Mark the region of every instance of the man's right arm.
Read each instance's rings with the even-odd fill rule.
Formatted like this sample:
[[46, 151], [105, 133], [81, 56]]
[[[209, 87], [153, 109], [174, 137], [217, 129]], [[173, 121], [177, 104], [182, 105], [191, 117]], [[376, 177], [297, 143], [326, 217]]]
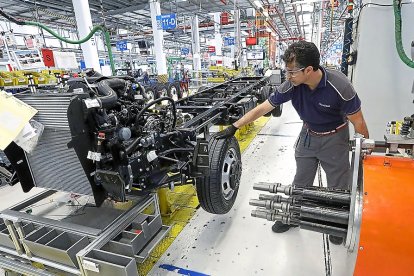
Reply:
[[233, 124], [236, 128], [240, 128], [252, 122], [271, 111], [275, 108], [274, 106], [270, 104], [269, 100], [264, 101], [264, 102], [248, 112], [241, 118]]

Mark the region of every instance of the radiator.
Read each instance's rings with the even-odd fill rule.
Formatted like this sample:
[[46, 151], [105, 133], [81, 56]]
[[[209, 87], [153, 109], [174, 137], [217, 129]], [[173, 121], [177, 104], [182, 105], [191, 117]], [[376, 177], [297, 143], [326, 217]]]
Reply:
[[72, 139], [68, 123], [67, 114], [67, 109], [69, 105], [72, 94], [64, 93], [43, 93], [41, 94], [24, 94], [16, 95], [16, 97], [38, 110], [38, 112], [33, 119], [43, 124], [45, 128], [37, 146], [31, 154], [26, 154], [36, 186], [44, 188], [88, 195], [92, 195], [92, 190], [89, 182], [74, 150], [67, 147], [68, 142]]

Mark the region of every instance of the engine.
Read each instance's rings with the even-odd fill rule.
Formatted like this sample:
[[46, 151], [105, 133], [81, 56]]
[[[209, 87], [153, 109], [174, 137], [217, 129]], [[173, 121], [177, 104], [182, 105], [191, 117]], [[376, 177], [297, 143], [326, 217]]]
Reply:
[[45, 127], [33, 152], [27, 153], [13, 142], [4, 150], [16, 173], [24, 191], [28, 191], [34, 186], [94, 196], [95, 204], [99, 206], [109, 197], [117, 201], [126, 201], [128, 195], [147, 193], [161, 186], [173, 186], [190, 183], [195, 184], [201, 206], [210, 213], [225, 213], [230, 210], [236, 197], [241, 173], [241, 159], [239, 145], [234, 137], [220, 141], [210, 138], [209, 127], [213, 125], [231, 123], [256, 106], [256, 99], [251, 93], [267, 82], [267, 79], [241, 78], [216, 86], [175, 102], [169, 97], [160, 97], [155, 100], [147, 99], [145, 91], [132, 77], [112, 77], [91, 76], [83, 78], [76, 78], [68, 80], [65, 88], [40, 89], [20, 92], [14, 96], [39, 111], [33, 118]]
[[23, 190], [28, 191], [34, 186], [85, 194], [93, 194], [98, 205], [108, 196], [116, 200], [124, 201], [128, 192], [144, 192], [158, 186], [187, 179], [181, 177], [180, 170], [185, 169], [188, 176], [190, 155], [194, 152], [195, 138], [188, 130], [176, 130], [177, 122], [181, 124], [192, 117], [176, 111], [174, 100], [166, 97], [153, 101], [149, 101], [140, 85], [131, 78], [117, 78], [89, 77], [70, 79], [64, 91], [48, 90], [39, 90], [35, 93], [20, 93], [15, 96], [38, 110], [34, 119], [43, 124], [45, 129], [34, 151], [29, 154], [13, 143], [5, 151], [17, 171]]

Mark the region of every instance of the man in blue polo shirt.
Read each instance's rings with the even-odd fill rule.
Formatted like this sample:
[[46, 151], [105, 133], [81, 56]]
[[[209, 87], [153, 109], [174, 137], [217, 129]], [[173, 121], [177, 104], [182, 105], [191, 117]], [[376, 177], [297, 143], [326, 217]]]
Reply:
[[[257, 119], [282, 104], [290, 100], [303, 122], [303, 126], [295, 145], [296, 173], [292, 185], [299, 187], [312, 186], [314, 181], [319, 162], [327, 175], [327, 184], [329, 188], [340, 189], [348, 189], [351, 181], [351, 171], [349, 161], [349, 135], [348, 122], [352, 123], [356, 132], [362, 134], [365, 138], [369, 138], [369, 133], [361, 109], [361, 102], [352, 85], [345, 75], [338, 71], [327, 69], [320, 65], [320, 54], [315, 44], [303, 40], [290, 45], [284, 54], [283, 59], [286, 65], [286, 81], [280, 85], [276, 91], [270, 95], [269, 99], [246, 114], [232, 125], [214, 136], [219, 139], [232, 136], [241, 127]], [[272, 228], [273, 232], [280, 233], [288, 231], [291, 226], [277, 221]], [[342, 244], [342, 238], [330, 236], [330, 241], [335, 244]]]

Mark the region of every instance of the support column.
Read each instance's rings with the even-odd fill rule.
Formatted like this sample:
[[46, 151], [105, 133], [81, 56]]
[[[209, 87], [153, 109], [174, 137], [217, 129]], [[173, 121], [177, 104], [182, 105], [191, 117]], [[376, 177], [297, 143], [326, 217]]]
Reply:
[[242, 48], [241, 39], [241, 34], [240, 15], [240, 11], [239, 9], [235, 9], [234, 11], [235, 37], [235, 62], [237, 62], [239, 67], [246, 67], [244, 63], [243, 62]]
[[[88, 0], [72, 0], [77, 24], [78, 34], [81, 39], [87, 36], [93, 28]], [[96, 47], [95, 37], [93, 36], [89, 40], [81, 44], [81, 47], [85, 64], [87, 68], [93, 68], [97, 72], [101, 73], [101, 69], [100, 67], [98, 53]]]
[[218, 59], [222, 61], [222, 43], [223, 45], [222, 37], [220, 31], [220, 21], [221, 23], [220, 14], [221, 14], [220, 12], [216, 12], [215, 14], [214, 12], [214, 21], [215, 37], [215, 41], [216, 55]]
[[193, 70], [196, 71], [196, 78], [198, 79], [201, 73], [201, 62], [200, 49], [199, 28], [199, 24], [198, 15], [196, 15], [192, 18], [191, 25], [192, 46], [193, 62]]
[[158, 29], [157, 24], [156, 16], [161, 15], [160, 4], [158, 1], [154, 1], [150, 0], [150, 7], [152, 26], [154, 42], [154, 50], [156, 61], [156, 65], [158, 77], [158, 81], [164, 83], [168, 81], [167, 67], [166, 62], [166, 57], [164, 51], [163, 29]]
[[323, 28], [323, 4], [321, 3], [320, 7], [319, 18], [317, 30], [316, 46], [317, 46], [320, 52], [321, 49], [321, 39], [323, 31], [322, 26]]

